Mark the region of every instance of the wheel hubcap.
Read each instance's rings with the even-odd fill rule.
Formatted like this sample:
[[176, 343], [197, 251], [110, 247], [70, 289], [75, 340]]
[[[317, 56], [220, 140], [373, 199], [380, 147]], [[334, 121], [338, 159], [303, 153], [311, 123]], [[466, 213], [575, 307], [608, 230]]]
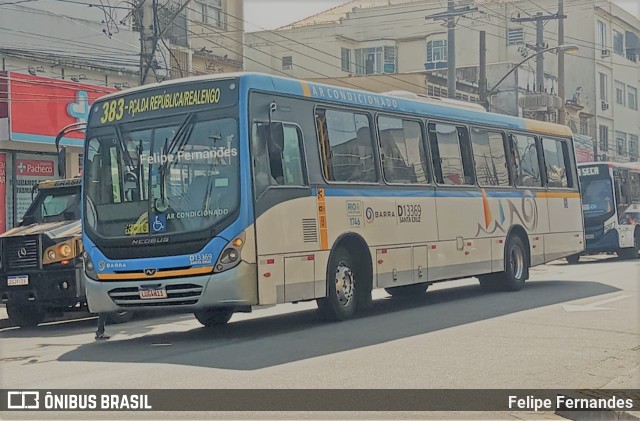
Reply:
[[355, 280], [352, 272], [345, 262], [340, 262], [336, 268], [335, 285], [336, 292], [339, 303], [343, 306], [347, 306], [352, 302], [355, 284]]
[[521, 249], [517, 247], [511, 250], [510, 259], [510, 268], [513, 275], [516, 279], [521, 279], [524, 272], [524, 257], [523, 253]]

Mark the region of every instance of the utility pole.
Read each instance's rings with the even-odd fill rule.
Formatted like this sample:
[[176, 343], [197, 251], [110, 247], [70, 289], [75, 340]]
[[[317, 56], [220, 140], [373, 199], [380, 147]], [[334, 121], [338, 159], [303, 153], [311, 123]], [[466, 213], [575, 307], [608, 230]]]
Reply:
[[[565, 94], [565, 55], [564, 51], [558, 51], [558, 96], [562, 99], [561, 107], [558, 111], [558, 123], [564, 125], [566, 124], [565, 117], [565, 105], [566, 101]], [[565, 18], [564, 13], [564, 0], [558, 0], [558, 13], [559, 17], [558, 22], [558, 45], [564, 45], [565, 40], [564, 27], [564, 22]]]
[[479, 66], [479, 94], [480, 104], [489, 110], [489, 107], [487, 91], [487, 79], [486, 75], [487, 70], [486, 65], [486, 31], [480, 31], [480, 43]]
[[464, 16], [471, 12], [477, 11], [478, 9], [467, 6], [459, 8], [455, 8], [455, 0], [448, 0], [448, 6], [446, 12], [439, 13], [424, 17], [428, 20], [445, 20], [447, 29], [448, 41], [447, 39], [448, 51], [447, 79], [448, 87], [448, 98], [455, 99], [456, 97], [457, 86], [456, 75], [456, 57], [455, 34], [455, 26], [456, 28], [455, 18]]
[[[541, 12], [538, 12], [535, 16], [524, 18], [511, 18], [512, 22], [516, 22], [520, 23], [525, 22], [536, 22], [536, 46], [527, 45], [537, 53], [545, 49], [544, 40], [544, 22], [550, 20], [563, 19], [567, 17], [559, 13], [552, 15], [545, 15]], [[539, 54], [536, 58], [536, 87], [535, 91], [540, 93], [544, 92], [544, 59], [543, 54]]]
[[154, 23], [155, 17], [154, 0], [139, 0], [138, 6], [140, 15], [140, 82], [139, 80], [140, 85], [144, 85], [146, 82], [147, 76], [150, 69], [153, 64], [153, 58], [155, 54], [155, 43], [152, 31], [156, 30]]

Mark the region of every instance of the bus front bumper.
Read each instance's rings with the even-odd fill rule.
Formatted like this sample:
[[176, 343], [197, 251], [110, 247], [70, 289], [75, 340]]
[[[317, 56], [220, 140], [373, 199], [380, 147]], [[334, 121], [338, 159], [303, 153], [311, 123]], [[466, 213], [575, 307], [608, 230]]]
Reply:
[[[221, 273], [179, 278], [171, 278], [148, 280], [143, 279], [130, 281], [98, 281], [91, 279], [84, 275], [85, 280], [87, 300], [90, 311], [96, 313], [129, 310], [142, 310], [183, 309], [187, 311], [218, 307], [243, 307], [257, 305], [257, 265], [242, 262], [234, 268]], [[153, 288], [160, 292], [163, 297], [141, 299], [139, 290]]]

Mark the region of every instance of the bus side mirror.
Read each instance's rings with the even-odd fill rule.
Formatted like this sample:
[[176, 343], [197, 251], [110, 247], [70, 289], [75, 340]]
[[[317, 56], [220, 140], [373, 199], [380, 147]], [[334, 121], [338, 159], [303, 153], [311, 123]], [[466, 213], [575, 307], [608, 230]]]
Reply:
[[58, 151], [57, 155], [58, 165], [58, 176], [61, 178], [66, 178], [66, 147], [62, 146], [61, 146]]

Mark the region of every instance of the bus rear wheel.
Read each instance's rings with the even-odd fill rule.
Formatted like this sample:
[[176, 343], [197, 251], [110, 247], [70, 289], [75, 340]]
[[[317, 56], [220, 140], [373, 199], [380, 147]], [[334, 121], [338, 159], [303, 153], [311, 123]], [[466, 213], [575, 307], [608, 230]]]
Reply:
[[430, 284], [426, 283], [419, 283], [416, 284], [401, 286], [386, 288], [385, 289], [386, 292], [393, 297], [407, 297], [419, 295], [425, 292]]
[[491, 291], [497, 290], [506, 291], [519, 291], [524, 285], [525, 281], [528, 277], [528, 255], [523, 242], [519, 236], [515, 235], [509, 238], [505, 247], [505, 269], [503, 272], [479, 276], [480, 285], [484, 290]]
[[505, 271], [499, 274], [499, 283], [500, 289], [507, 291], [519, 291], [524, 285], [525, 281], [528, 277], [528, 254], [520, 237], [516, 235], [509, 238], [505, 248]]
[[357, 309], [357, 297], [360, 279], [356, 278], [360, 272], [357, 260], [351, 255], [344, 246], [339, 246], [332, 252], [327, 269], [327, 296], [317, 300], [318, 308], [322, 317], [327, 320], [340, 321], [351, 318], [355, 313]]
[[229, 321], [233, 314], [232, 310], [221, 308], [217, 308], [215, 309], [211, 309], [199, 310], [193, 313], [194, 315], [201, 324], [206, 327], [214, 327], [224, 325]]

